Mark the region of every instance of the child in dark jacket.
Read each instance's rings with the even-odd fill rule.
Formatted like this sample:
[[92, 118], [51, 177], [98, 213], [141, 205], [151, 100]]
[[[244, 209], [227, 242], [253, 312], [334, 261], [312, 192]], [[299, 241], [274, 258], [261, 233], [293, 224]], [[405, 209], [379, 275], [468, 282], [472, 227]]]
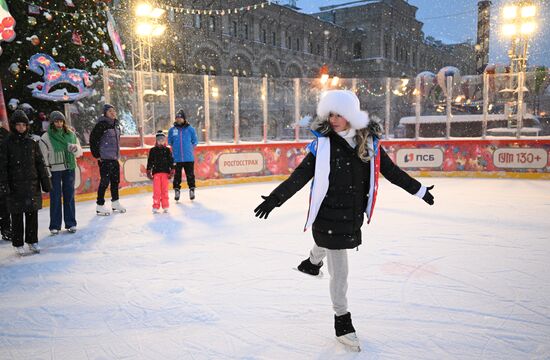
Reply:
[[50, 192], [51, 185], [48, 173], [38, 144], [29, 136], [29, 119], [22, 110], [16, 110], [10, 120], [10, 133], [5, 141], [1, 143], [0, 158], [0, 193], [7, 198], [8, 209], [12, 219], [12, 243], [18, 255], [25, 255], [24, 243], [28, 244], [29, 250], [33, 253], [40, 253], [40, 248], [38, 244], [38, 210], [42, 208], [42, 196], [41, 189], [45, 192]]
[[360, 344], [353, 327], [346, 297], [348, 272], [347, 249], [357, 248], [362, 242], [361, 226], [367, 213], [367, 223], [371, 220], [376, 198], [379, 171], [392, 183], [421, 198], [429, 204], [433, 205], [433, 196], [429, 191], [432, 187], [426, 188], [394, 164], [379, 143], [380, 129], [377, 123], [369, 122], [368, 114], [360, 110], [359, 100], [353, 92], [345, 90], [331, 90], [322, 94], [317, 109], [317, 117], [311, 127], [317, 138], [309, 147], [310, 152], [287, 180], [282, 183], [254, 210], [257, 217], [266, 218], [271, 211], [285, 202], [313, 178], [308, 216], [305, 228], [311, 227], [315, 243], [308, 257], [298, 266], [298, 270], [310, 275], [318, 276], [326, 256], [330, 278], [330, 293], [334, 311], [335, 329], [337, 340], [355, 350], [360, 352]]
[[174, 172], [173, 160], [171, 150], [166, 145], [166, 135], [160, 130], [156, 135], [156, 143], [154, 147], [150, 149], [147, 164], [147, 175], [149, 179], [153, 180], [153, 213], [158, 213], [161, 206], [167, 213], [169, 206], [168, 190], [169, 184], [169, 180], [172, 176]]

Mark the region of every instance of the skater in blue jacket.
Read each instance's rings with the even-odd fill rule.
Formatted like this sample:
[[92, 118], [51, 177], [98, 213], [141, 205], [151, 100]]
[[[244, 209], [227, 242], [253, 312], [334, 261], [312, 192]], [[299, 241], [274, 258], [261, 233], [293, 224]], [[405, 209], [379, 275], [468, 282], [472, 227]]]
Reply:
[[174, 126], [168, 130], [168, 143], [171, 147], [175, 166], [175, 174], [173, 182], [173, 187], [175, 191], [175, 201], [179, 201], [181, 185], [182, 169], [184, 169], [189, 190], [189, 196], [192, 201], [195, 197], [195, 187], [196, 189], [194, 170], [194, 150], [198, 142], [195, 130], [189, 123], [183, 110], [179, 110], [176, 115]]

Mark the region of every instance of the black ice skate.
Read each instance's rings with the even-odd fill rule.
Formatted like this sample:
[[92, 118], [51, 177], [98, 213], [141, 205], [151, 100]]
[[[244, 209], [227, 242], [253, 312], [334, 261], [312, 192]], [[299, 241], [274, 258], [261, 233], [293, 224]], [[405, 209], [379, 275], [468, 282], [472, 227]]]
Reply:
[[180, 197], [180, 189], [175, 189], [175, 196], [174, 198], [176, 202], [179, 201]]
[[318, 265], [312, 264], [309, 258], [308, 258], [301, 262], [301, 263], [297, 268], [299, 271], [309, 275], [315, 276], [319, 276], [320, 274], [320, 270], [323, 265], [323, 264], [322, 260]]
[[339, 342], [347, 346], [353, 351], [357, 352], [361, 351], [360, 344], [351, 321], [351, 315], [348, 311], [348, 313], [340, 316], [334, 316], [335, 322], [335, 327], [336, 337]]
[[196, 189], [192, 188], [189, 190], [189, 194], [190, 200], [194, 200], [195, 198], [195, 190]]

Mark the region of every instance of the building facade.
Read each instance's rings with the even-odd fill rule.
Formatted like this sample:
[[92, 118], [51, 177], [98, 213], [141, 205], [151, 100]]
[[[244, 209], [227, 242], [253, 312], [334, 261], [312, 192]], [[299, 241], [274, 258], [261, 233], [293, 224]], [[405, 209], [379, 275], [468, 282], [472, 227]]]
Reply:
[[[320, 8], [321, 12], [309, 15], [299, 12], [297, 8], [273, 3], [262, 8], [224, 15], [196, 14], [181, 12], [168, 6], [164, 21], [168, 26], [168, 33], [153, 45], [154, 69], [168, 72], [172, 71], [196, 74], [206, 74], [267, 77], [318, 77], [321, 67], [326, 64], [331, 75], [360, 78], [414, 76], [422, 71], [437, 71], [444, 66], [456, 66], [464, 74], [475, 74], [475, 50], [473, 45], [467, 43], [447, 45], [429, 37], [425, 39], [422, 29], [423, 24], [416, 19], [417, 8], [402, 0], [365, 0], [346, 5]], [[198, 0], [180, 3], [182, 7], [205, 9], [245, 8], [255, 2], [240, 0], [227, 0], [215, 1]], [[123, 21], [127, 28], [122, 31], [128, 41], [133, 25]]]

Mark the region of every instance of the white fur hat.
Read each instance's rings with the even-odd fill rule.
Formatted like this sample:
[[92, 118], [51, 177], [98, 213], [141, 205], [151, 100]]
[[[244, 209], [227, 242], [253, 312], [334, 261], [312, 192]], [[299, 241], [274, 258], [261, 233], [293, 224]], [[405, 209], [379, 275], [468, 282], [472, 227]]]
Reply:
[[369, 122], [369, 117], [367, 112], [360, 110], [360, 103], [358, 97], [352, 91], [346, 90], [330, 90], [322, 92], [317, 108], [317, 115], [322, 118], [328, 118], [330, 113], [335, 113], [345, 118], [350, 124], [352, 128], [357, 129], [366, 128]]

